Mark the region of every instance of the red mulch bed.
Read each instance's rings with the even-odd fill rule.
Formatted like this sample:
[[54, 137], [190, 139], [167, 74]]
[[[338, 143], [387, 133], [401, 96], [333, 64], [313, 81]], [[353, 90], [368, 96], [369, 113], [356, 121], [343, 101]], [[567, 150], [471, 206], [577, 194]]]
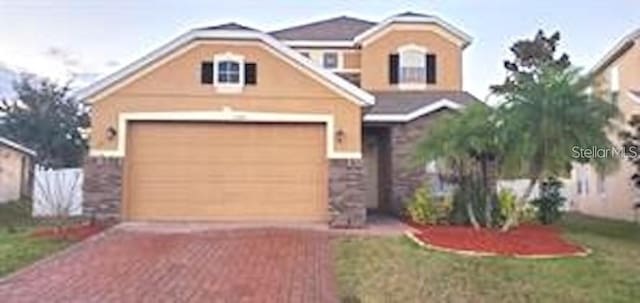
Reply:
[[32, 232], [30, 236], [41, 238], [45, 238], [59, 240], [80, 241], [85, 239], [93, 235], [97, 234], [101, 232], [109, 226], [105, 224], [94, 224], [82, 223], [61, 228], [49, 227], [39, 228]]
[[506, 233], [498, 230], [487, 229], [475, 230], [471, 227], [463, 226], [427, 226], [410, 224], [416, 230], [414, 234], [419, 240], [436, 247], [461, 251], [496, 254], [510, 256], [559, 256], [586, 253], [585, 249], [580, 246], [570, 243], [563, 239], [560, 230], [556, 227], [531, 224], [522, 225]]

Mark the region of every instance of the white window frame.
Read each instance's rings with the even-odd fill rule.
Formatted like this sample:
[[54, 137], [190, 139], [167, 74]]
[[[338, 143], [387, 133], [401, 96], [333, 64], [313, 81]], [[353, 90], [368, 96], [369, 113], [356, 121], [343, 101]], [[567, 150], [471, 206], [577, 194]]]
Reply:
[[[401, 77], [402, 71], [403, 54], [410, 52], [420, 52], [424, 58], [428, 52], [428, 49], [422, 46], [413, 43], [409, 44], [403, 45], [397, 48], [398, 58], [398, 85], [399, 89], [404, 90], [422, 90], [427, 88], [426, 78], [422, 83], [418, 82], [403, 82]], [[425, 77], [426, 77], [427, 64], [425, 57]]]
[[619, 66], [613, 66], [609, 72], [609, 90], [612, 92], [619, 92], [620, 90], [620, 77]]
[[[245, 77], [244, 64], [245, 60], [244, 56], [228, 52], [214, 55], [214, 86], [217, 92], [224, 93], [237, 93], [242, 92], [243, 88], [245, 84]], [[227, 82], [223, 83], [219, 82], [219, 63], [223, 62], [228, 61], [236, 63], [239, 65], [239, 79], [238, 83], [229, 83]]]

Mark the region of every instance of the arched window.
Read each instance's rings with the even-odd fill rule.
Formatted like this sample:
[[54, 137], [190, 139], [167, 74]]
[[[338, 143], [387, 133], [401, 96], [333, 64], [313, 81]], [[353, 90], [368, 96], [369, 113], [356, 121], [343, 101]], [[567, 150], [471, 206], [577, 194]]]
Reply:
[[404, 45], [398, 48], [399, 62], [398, 79], [399, 85], [421, 86], [419, 87], [426, 86], [427, 66], [426, 54], [427, 50], [424, 48], [414, 44], [410, 44], [408, 45]]

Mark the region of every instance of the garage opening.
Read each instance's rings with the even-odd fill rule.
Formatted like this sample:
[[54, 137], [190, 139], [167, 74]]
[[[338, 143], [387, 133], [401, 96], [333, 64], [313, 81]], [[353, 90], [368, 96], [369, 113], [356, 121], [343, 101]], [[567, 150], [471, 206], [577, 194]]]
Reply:
[[180, 221], [184, 220], [221, 221], [326, 221], [328, 204], [328, 166], [326, 154], [326, 137], [324, 124], [282, 123], [236, 123], [164, 122], [131, 122], [128, 127], [125, 163], [124, 214], [128, 220], [165, 220]]

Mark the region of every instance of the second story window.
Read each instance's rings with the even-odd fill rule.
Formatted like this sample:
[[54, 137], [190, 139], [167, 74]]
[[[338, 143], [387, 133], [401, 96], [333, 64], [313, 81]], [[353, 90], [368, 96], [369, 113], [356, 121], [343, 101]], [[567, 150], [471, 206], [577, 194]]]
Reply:
[[611, 103], [616, 105], [618, 104], [620, 85], [619, 73], [619, 69], [618, 66], [615, 66], [610, 70], [609, 75], [609, 95], [610, 101]]
[[436, 84], [436, 58], [435, 54], [428, 54], [426, 48], [413, 44], [409, 44], [398, 47], [396, 54], [391, 54], [389, 64], [390, 84], [397, 84], [399, 89], [426, 89], [427, 84]]
[[323, 55], [323, 67], [327, 69], [334, 69], [338, 68], [338, 53], [336, 52], [325, 52]]
[[421, 84], [426, 82], [426, 58], [425, 53], [418, 50], [407, 50], [400, 53], [399, 62], [400, 66], [399, 71], [399, 83], [421, 83]]
[[222, 61], [218, 63], [218, 71], [217, 76], [218, 80], [217, 82], [221, 84], [227, 83], [228, 84], [236, 84], [240, 83], [240, 65], [238, 62], [230, 61]]
[[214, 85], [218, 92], [228, 93], [241, 92], [244, 85], [245, 79], [244, 57], [243, 56], [230, 53], [225, 53], [221, 54], [214, 55]]

